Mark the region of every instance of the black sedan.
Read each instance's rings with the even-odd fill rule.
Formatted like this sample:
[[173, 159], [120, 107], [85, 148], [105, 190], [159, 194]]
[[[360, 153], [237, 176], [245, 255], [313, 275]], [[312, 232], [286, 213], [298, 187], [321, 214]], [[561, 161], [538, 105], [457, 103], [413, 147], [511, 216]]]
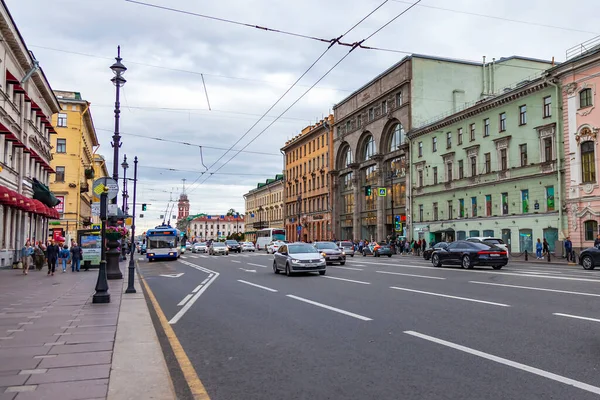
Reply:
[[235, 253], [233, 252], [241, 253], [242, 249], [240, 244], [235, 240], [226, 240], [225, 243], [227, 247], [230, 252]]
[[432, 247], [423, 251], [423, 256], [425, 260], [427, 260], [431, 259], [431, 256], [434, 251], [440, 249], [446, 248], [449, 244], [448, 242], [441, 242], [437, 243]]
[[339, 263], [340, 265], [344, 265], [346, 261], [346, 257], [345, 252], [339, 249], [335, 243], [331, 242], [316, 242], [314, 245], [316, 249], [320, 252], [323, 257], [325, 258], [327, 265], [334, 263]]
[[445, 264], [450, 265], [460, 265], [466, 269], [471, 269], [475, 266], [491, 266], [494, 270], [499, 270], [508, 263], [508, 256], [506, 251], [496, 246], [487, 244], [460, 240], [451, 243], [445, 248], [435, 250], [432, 254], [432, 264], [438, 268]]
[[579, 259], [579, 263], [584, 269], [589, 270], [594, 270], [595, 266], [600, 264], [600, 249], [595, 247], [591, 247], [584, 250], [580, 253]]
[[363, 256], [372, 255], [375, 257], [385, 256], [392, 257], [393, 253], [389, 244], [385, 243], [378, 243], [376, 244], [369, 244], [368, 246], [364, 247], [362, 252]]

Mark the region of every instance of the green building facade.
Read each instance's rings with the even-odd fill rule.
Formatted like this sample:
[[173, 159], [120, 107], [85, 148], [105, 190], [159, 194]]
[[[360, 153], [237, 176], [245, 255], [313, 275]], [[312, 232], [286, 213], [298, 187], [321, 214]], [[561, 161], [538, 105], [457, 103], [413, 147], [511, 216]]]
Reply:
[[564, 237], [565, 219], [560, 208], [564, 183], [559, 177], [562, 142], [558, 127], [557, 89], [542, 78], [534, 81], [525, 81], [499, 95], [480, 101], [471, 107], [429, 124], [412, 130], [408, 133], [411, 143], [411, 220], [412, 238], [424, 238], [428, 243], [463, 239], [474, 236], [490, 236], [502, 238], [509, 245], [511, 252], [535, 252], [535, 242], [546, 237], [552, 251]]

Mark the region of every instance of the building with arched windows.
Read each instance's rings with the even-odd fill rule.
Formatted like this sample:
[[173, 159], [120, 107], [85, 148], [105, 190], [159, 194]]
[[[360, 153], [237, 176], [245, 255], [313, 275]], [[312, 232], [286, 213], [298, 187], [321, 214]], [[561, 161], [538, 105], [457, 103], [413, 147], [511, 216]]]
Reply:
[[424, 126], [444, 113], [449, 115], [464, 109], [473, 103], [498, 93], [533, 74], [544, 70], [551, 66], [551, 62], [515, 56], [481, 63], [418, 55], [413, 55], [403, 59], [334, 106], [334, 131], [332, 183], [331, 194], [334, 237], [341, 239], [353, 239], [384, 240], [389, 236], [414, 236], [411, 231], [410, 188], [413, 183], [408, 173], [411, 160], [406, 132], [414, 126]]
[[[597, 90], [600, 85], [600, 37], [586, 43], [567, 50], [567, 61], [548, 71], [549, 76], [555, 78], [555, 82], [561, 86], [562, 114], [562, 122], [565, 163], [566, 201], [563, 205], [568, 216], [568, 234], [576, 251], [592, 246], [600, 231], [600, 191], [598, 169], [600, 158], [598, 144], [600, 128], [600, 112], [596, 106], [600, 99]], [[585, 52], [585, 48], [592, 49]]]

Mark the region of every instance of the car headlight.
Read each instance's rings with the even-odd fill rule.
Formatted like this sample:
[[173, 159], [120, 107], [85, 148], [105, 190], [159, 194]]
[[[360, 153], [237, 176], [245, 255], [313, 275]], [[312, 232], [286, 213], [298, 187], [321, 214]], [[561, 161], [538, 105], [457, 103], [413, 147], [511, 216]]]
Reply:
[[154, 253], [149, 253], [148, 256], [154, 256]]
[[346, 255], [345, 251], [342, 251], [341, 254], [345, 256]]
[[301, 263], [300, 260], [294, 259], [293, 259], [290, 261], [294, 264], [299, 264]]
[[322, 258], [323, 257], [326, 257], [327, 256], [326, 253], [322, 252], [324, 253], [321, 253]]

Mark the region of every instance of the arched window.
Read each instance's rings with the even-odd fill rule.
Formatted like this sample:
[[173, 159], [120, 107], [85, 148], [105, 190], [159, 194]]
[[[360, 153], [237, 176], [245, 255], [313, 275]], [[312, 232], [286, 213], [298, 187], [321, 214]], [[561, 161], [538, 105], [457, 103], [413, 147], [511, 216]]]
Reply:
[[595, 142], [591, 141], [586, 141], [581, 144], [581, 154], [582, 176], [582, 182], [587, 183], [592, 183], [596, 182], [595, 163], [595, 154], [594, 150]]
[[353, 163], [352, 152], [351, 148], [348, 146], [346, 150], [344, 161], [344, 167], [348, 167], [349, 165]]
[[364, 149], [364, 157], [363, 161], [369, 160], [375, 153], [375, 143], [374, 139], [372, 135], [369, 135], [365, 142]]
[[591, 220], [589, 220], [584, 222], [584, 228], [585, 240], [588, 241], [594, 241], [596, 236], [598, 233], [598, 225], [597, 221]]
[[389, 151], [392, 152], [399, 149], [397, 148], [404, 143], [405, 139], [405, 132], [402, 125], [400, 124], [395, 124], [392, 129], [392, 134], [390, 140], [390, 142]]

